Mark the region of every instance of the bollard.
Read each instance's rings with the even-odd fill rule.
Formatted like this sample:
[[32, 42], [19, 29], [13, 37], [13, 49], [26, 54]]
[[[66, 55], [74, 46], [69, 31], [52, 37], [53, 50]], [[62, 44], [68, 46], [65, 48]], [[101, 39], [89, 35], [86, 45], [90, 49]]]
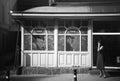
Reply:
[[73, 74], [74, 81], [77, 81], [77, 69], [74, 69], [73, 72], [74, 76]]
[[6, 77], [5, 77], [7, 81], [10, 81], [10, 72], [11, 71], [7, 70]]

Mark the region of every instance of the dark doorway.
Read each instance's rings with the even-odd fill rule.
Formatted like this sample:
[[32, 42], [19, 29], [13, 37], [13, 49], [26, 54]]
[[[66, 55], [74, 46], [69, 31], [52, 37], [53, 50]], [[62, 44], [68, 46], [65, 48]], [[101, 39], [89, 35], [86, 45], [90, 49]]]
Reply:
[[113, 66], [120, 67], [120, 63], [117, 62], [117, 57], [119, 57], [120, 55], [120, 36], [118, 35], [94, 35], [93, 38], [93, 65], [96, 66], [97, 52], [97, 43], [98, 39], [101, 39], [103, 42], [104, 48], [103, 57], [104, 55], [105, 66]]

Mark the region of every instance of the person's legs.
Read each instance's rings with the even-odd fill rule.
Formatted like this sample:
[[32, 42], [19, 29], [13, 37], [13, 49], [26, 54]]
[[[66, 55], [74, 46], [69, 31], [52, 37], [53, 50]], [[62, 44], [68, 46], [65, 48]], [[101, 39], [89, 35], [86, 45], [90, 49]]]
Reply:
[[99, 73], [99, 77], [102, 77], [103, 75], [103, 74], [102, 70], [99, 70], [100, 74]]
[[107, 77], [105, 71], [106, 70], [102, 70], [103, 76], [105, 79]]

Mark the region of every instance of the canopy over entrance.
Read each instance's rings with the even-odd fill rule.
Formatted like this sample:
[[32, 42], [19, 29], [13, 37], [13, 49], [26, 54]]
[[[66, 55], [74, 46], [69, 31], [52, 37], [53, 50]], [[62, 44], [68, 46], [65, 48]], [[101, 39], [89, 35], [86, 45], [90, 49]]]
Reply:
[[33, 8], [23, 11], [19, 12], [17, 11], [13, 12], [15, 11], [11, 11], [11, 15], [14, 17], [31, 18], [46, 18], [44, 17], [51, 18], [72, 18], [70, 17], [74, 18], [72, 17], [77, 18], [84, 18], [88, 17], [86, 18], [93, 17], [113, 17], [120, 16], [120, 6], [80, 6], [76, 7], [78, 6], [74, 7], [57, 7], [59, 6], [55, 7], [46, 6], [42, 7], [37, 7]]

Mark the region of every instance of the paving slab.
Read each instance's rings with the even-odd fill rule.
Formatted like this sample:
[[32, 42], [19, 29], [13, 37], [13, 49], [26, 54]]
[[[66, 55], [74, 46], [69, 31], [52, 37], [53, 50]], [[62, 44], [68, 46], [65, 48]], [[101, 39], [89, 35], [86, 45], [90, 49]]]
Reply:
[[[43, 74], [45, 75], [39, 74], [41, 75], [36, 74], [38, 75], [11, 75], [11, 81], [74, 81], [73, 76], [73, 74], [61, 74], [51, 75], [47, 75]], [[93, 74], [95, 75], [87, 73], [86, 73], [84, 74], [78, 74], [77, 77], [77, 81], [120, 81], [120, 76], [108, 76], [107, 78], [99, 77], [100, 76]]]

